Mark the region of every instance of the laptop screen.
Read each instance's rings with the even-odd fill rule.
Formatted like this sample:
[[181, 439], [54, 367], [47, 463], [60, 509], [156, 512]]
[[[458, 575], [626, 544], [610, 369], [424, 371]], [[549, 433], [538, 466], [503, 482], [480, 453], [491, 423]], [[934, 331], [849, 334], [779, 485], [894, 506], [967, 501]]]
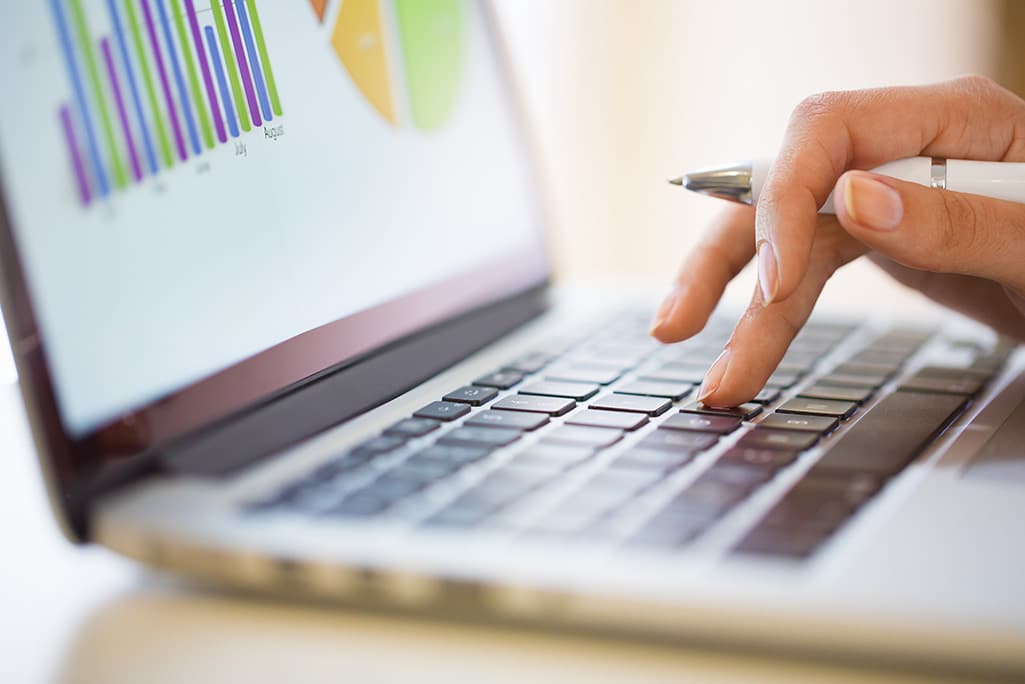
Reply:
[[207, 400], [186, 423], [200, 421], [415, 330], [536, 283], [545, 276], [534, 192], [484, 7], [464, 0], [49, 0], [5, 4], [0, 21], [3, 91], [9, 95], [0, 111], [0, 164], [7, 215], [44, 348], [62, 424], [70, 436], [82, 436], [125, 415], [278, 350], [271, 372], [252, 366], [224, 401]]

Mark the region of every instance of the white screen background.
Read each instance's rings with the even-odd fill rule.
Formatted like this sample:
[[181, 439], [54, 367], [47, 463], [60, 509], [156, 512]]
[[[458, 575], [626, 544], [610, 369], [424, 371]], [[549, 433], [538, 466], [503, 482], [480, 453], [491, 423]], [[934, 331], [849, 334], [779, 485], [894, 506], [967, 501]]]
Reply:
[[[466, 52], [458, 99], [449, 120], [438, 130], [422, 131], [410, 125], [391, 126], [373, 111], [349, 78], [329, 44], [334, 16], [318, 25], [307, 3], [257, 2], [285, 114], [270, 125], [284, 125], [284, 135], [275, 141], [256, 131], [241, 136], [248, 155], [239, 157], [229, 142], [87, 209], [79, 204], [57, 115], [57, 106], [72, 96], [47, 3], [10, 3], [0, 10], [0, 60], [16, 67], [0, 70], [4, 92], [17, 93], [0, 108], [0, 157], [12, 221], [57, 386], [63, 421], [76, 434], [310, 329], [373, 306], [535, 243], [538, 235], [523, 155], [476, 4], [466, 2]], [[104, 2], [84, 2], [94, 35], [110, 31]]]

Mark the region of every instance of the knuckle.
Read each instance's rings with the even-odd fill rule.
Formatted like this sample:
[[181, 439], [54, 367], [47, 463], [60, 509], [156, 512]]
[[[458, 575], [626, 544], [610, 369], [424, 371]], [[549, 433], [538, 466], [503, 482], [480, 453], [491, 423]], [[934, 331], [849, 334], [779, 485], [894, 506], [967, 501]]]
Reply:
[[953, 254], [966, 255], [976, 251], [981, 234], [981, 228], [984, 218], [976, 204], [953, 192], [937, 191], [941, 201], [942, 216], [938, 218], [936, 230], [936, 239], [933, 250], [924, 256], [931, 270], [946, 262], [946, 258]]
[[954, 80], [955, 85], [966, 92], [981, 95], [1004, 90], [996, 81], [987, 76], [979, 74], [969, 74], [961, 77]]
[[817, 121], [831, 117], [838, 113], [846, 105], [846, 94], [840, 91], [825, 91], [807, 96], [796, 106], [790, 120], [800, 122]]

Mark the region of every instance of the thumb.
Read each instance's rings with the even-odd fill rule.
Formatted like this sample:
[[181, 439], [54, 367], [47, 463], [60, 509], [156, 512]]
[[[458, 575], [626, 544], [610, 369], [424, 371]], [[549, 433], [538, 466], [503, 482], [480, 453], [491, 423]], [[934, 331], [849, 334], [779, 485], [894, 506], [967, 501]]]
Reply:
[[1025, 290], [1025, 205], [981, 196], [933, 188], [863, 171], [849, 171], [841, 176], [833, 191], [838, 220], [850, 234], [870, 248], [908, 267], [927, 271], [973, 275], [997, 281], [1020, 292]]

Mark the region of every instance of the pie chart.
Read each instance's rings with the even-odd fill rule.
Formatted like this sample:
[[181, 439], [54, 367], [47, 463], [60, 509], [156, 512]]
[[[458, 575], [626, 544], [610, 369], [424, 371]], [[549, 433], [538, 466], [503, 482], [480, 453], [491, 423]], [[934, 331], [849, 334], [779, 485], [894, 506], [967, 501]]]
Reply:
[[[463, 0], [342, 0], [331, 34], [331, 46], [351, 79], [367, 102], [380, 117], [393, 126], [409, 124], [424, 131], [440, 128], [450, 117], [457, 99], [463, 68], [466, 30]], [[326, 18], [327, 0], [309, 0], [320, 21]]]

